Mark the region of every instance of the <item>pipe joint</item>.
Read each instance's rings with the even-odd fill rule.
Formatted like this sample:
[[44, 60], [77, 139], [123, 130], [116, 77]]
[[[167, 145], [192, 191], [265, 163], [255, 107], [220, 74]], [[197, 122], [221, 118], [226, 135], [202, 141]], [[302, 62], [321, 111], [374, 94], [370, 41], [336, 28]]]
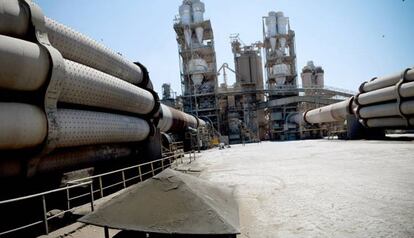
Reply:
[[397, 84], [395, 86], [395, 92], [397, 101], [396, 102], [399, 115], [403, 118], [405, 122], [407, 127], [411, 126], [410, 125], [410, 120], [408, 116], [402, 111], [402, 104], [403, 98], [400, 91], [402, 84], [406, 82], [407, 80], [407, 72], [412, 69], [411, 68], [407, 68], [401, 73], [401, 77]]

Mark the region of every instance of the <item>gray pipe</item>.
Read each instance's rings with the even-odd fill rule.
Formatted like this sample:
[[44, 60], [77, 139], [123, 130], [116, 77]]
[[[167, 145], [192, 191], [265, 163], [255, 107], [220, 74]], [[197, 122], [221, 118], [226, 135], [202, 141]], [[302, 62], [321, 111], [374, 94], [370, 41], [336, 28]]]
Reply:
[[0, 67], [1, 71], [0, 78], [0, 88], [15, 90], [20, 90], [27, 91], [36, 90], [40, 88], [46, 80], [49, 70], [49, 57], [47, 51], [42, 47], [36, 44], [10, 37], [0, 35]]
[[350, 114], [350, 110], [351, 104], [353, 100], [352, 98], [347, 99], [347, 100], [315, 109], [306, 112], [303, 117], [304, 121], [311, 124], [325, 123], [329, 122], [342, 121], [346, 120], [346, 116]]
[[[99, 144], [129, 142], [135, 142], [144, 140], [149, 136], [150, 130], [150, 126], [146, 121], [139, 118], [114, 114], [98, 112], [76, 110], [64, 109], [58, 109], [57, 114], [58, 138], [57, 147], [71, 147], [75, 146]], [[0, 103], [0, 149], [19, 149], [33, 147], [41, 144], [47, 136], [47, 120], [42, 110], [36, 106], [19, 103]]]
[[[399, 82], [402, 77], [402, 73], [397, 73], [392, 75], [378, 78], [376, 78], [373, 80], [363, 84], [361, 88], [362, 92], [368, 92], [394, 85], [395, 84]], [[414, 81], [414, 69], [410, 69], [406, 74], [406, 80], [409, 81]]]
[[[110, 75], [81, 64], [68, 60], [64, 60], [66, 75], [63, 81], [62, 88], [58, 101], [83, 105], [92, 106], [111, 109], [130, 112], [144, 115], [149, 113], [155, 108], [155, 100], [153, 95], [148, 91]], [[10, 37], [0, 35], [0, 66], [1, 70], [0, 79], [0, 88], [28, 91], [39, 89], [47, 80], [49, 68], [51, 64], [47, 51], [42, 47], [36, 44]]]
[[[395, 86], [391, 86], [387, 87], [361, 94], [358, 97], [358, 103], [361, 105], [366, 105], [371, 104], [388, 101], [397, 99], [396, 90]], [[414, 82], [407, 82], [409, 83], [405, 83], [401, 84], [401, 86], [399, 90], [399, 94], [403, 97], [407, 98], [408, 97], [414, 97]]]
[[411, 101], [405, 101], [401, 103], [401, 106], [395, 102], [393, 103], [389, 103], [383, 104], [364, 107], [360, 108], [359, 113], [360, 117], [365, 119], [368, 118], [387, 117], [394, 116], [398, 116], [400, 115], [399, 111], [399, 107], [401, 108], [401, 112], [405, 115], [413, 115], [414, 113], [414, 100], [409, 100]]
[[5, 149], [20, 149], [33, 147], [42, 143], [46, 137], [47, 133], [47, 120], [42, 110], [35, 106], [27, 104], [17, 103], [0, 103], [0, 150]]
[[158, 128], [163, 132], [177, 132], [186, 130], [189, 127], [196, 129], [200, 126], [204, 126], [206, 124], [204, 121], [184, 112], [175, 109], [165, 105], [161, 104], [160, 114], [160, 119], [158, 124]]
[[407, 127], [407, 122], [408, 122], [410, 126], [414, 126], [414, 117], [409, 118], [408, 121], [400, 117], [394, 117], [390, 118], [378, 118], [368, 119], [366, 122], [367, 126], [371, 128], [378, 127], [386, 128], [387, 127], [399, 128], [403, 128]]
[[[134, 84], [142, 83], [143, 75], [140, 67], [127, 60], [120, 55], [88, 37], [49, 18], [45, 17], [44, 20], [49, 39], [52, 45], [60, 51], [63, 57], [99, 70]], [[0, 34], [23, 38], [28, 33], [31, 24], [30, 11], [25, 4], [17, 0], [0, 0]]]

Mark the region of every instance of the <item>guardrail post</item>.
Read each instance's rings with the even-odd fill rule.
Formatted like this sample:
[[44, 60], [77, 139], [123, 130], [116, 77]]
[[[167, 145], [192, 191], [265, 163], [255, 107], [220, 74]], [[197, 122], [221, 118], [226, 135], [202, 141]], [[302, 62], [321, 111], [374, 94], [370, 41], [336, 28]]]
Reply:
[[90, 184], [90, 188], [91, 200], [90, 202], [91, 208], [92, 213], [94, 210], [94, 195], [93, 184], [93, 180]]
[[123, 169], [122, 173], [123, 187], [126, 188], [125, 174], [125, 172]]
[[143, 181], [141, 169], [141, 166], [138, 166], [138, 170], [141, 183]]
[[67, 210], [70, 210], [70, 197], [68, 185], [66, 186], [66, 190], [67, 204]]
[[152, 160], [150, 164], [151, 166], [152, 176], [155, 176], [153, 164]]
[[101, 198], [103, 198], [103, 190], [102, 181], [102, 177], [99, 177], [99, 181], [100, 191]]
[[46, 200], [44, 195], [42, 195], [42, 200], [43, 216], [43, 220], [45, 227], [45, 232], [47, 236], [49, 233], [48, 224], [47, 213]]
[[162, 170], [164, 170], [164, 158], [163, 160], [162, 158], [161, 163]]

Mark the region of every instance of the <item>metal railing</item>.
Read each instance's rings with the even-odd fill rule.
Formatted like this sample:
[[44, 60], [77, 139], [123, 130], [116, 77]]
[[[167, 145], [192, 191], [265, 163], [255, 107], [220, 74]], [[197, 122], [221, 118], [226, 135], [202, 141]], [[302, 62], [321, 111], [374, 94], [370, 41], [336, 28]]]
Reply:
[[[145, 177], [152, 177], [159, 171], [161, 171], [171, 166], [177, 159], [181, 159], [181, 164], [185, 155], [182, 145], [177, 144], [178, 151], [172, 152], [173, 154], [160, 159], [120, 169], [92, 176], [74, 180], [68, 182], [66, 187], [56, 189], [27, 196], [0, 201], [0, 206], [5, 205], [9, 205], [20, 201], [40, 198], [42, 209], [42, 219], [24, 225], [0, 232], [0, 236], [20, 231], [24, 229], [42, 224], [44, 225], [44, 233], [49, 235], [49, 220], [63, 215], [76, 209], [78, 207], [72, 207], [73, 200], [86, 201], [80, 199], [90, 197], [89, 201], [92, 212], [94, 209], [95, 193], [99, 194], [98, 198], [102, 198], [105, 196], [126, 188], [131, 185], [133, 180], [140, 182], [144, 181]], [[66, 192], [66, 209], [48, 217], [47, 201], [46, 196], [58, 193], [61, 192]], [[76, 196], [71, 197], [71, 191], [76, 188], [85, 188], [85, 185], [89, 187], [88, 192], [75, 195]], [[118, 173], [121, 181], [113, 181], [113, 176], [110, 184], [104, 184], [104, 177], [117, 175]], [[116, 188], [118, 185], [120, 189], [113, 189], [112, 192], [105, 195], [105, 191], [111, 188]], [[194, 151], [190, 152], [190, 160], [195, 158]], [[135, 171], [136, 172], [131, 175], [131, 171]], [[130, 176], [125, 176], [129, 172]], [[97, 183], [97, 188], [93, 185]], [[192, 157], [191, 153], [194, 154]]]
[[[17, 202], [32, 199], [41, 198], [42, 209], [43, 213], [42, 219], [33, 222], [19, 227], [0, 232], [0, 236], [1, 236], [22, 230], [31, 227], [44, 223], [45, 234], [49, 233], [48, 221], [52, 219], [62, 215], [74, 209], [65, 210], [49, 217], [47, 215], [47, 203], [46, 196], [49, 195], [64, 191], [68, 191], [71, 189], [79, 187], [89, 186], [92, 192], [92, 182], [88, 181], [90, 182], [85, 182], [48, 191], [27, 196], [11, 199], [0, 201], [0, 205], [3, 205]], [[90, 202], [92, 211], [94, 206], [94, 200], [92, 194]]]

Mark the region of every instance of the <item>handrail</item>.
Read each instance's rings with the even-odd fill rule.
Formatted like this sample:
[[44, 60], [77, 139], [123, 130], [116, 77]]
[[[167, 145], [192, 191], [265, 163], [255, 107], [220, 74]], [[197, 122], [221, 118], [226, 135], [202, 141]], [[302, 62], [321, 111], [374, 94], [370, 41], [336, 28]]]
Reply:
[[83, 182], [85, 183], [76, 184], [68, 187], [64, 187], [56, 189], [43, 192], [26, 196], [16, 198], [5, 200], [0, 201], [0, 205], [8, 203], [15, 202], [28, 199], [42, 196], [57, 192], [58, 192], [73, 188], [88, 185], [92, 183], [90, 182]]
[[[73, 180], [68, 182], [66, 187], [59, 188], [39, 193], [6, 200], [0, 201], [0, 205], [2, 205], [35, 198], [42, 197], [43, 219], [4, 231], [0, 231], [0, 236], [8, 234], [34, 226], [41, 224], [44, 224], [45, 234], [49, 234], [48, 221], [61, 215], [73, 210], [75, 208], [71, 208], [71, 201], [90, 195], [91, 212], [94, 210], [94, 194], [98, 192], [100, 193], [100, 198], [104, 198], [104, 190], [116, 186], [123, 185], [123, 190], [127, 187], [126, 183], [137, 178], [141, 183], [143, 180], [143, 176], [150, 175], [154, 176], [158, 170], [163, 170], [172, 165], [174, 161], [180, 158], [182, 163], [182, 156], [186, 154], [182, 148], [176, 151], [180, 153], [178, 153], [155, 160], [132, 166], [84, 178]], [[52, 216], [47, 216], [46, 196], [54, 193], [61, 192], [66, 190], [66, 195], [67, 209], [60, 212]], [[105, 187], [103, 186], [102, 177], [115, 174], [120, 172], [122, 176], [122, 181], [113, 181], [113, 183]], [[89, 192], [80, 194], [73, 197], [70, 196], [70, 190], [79, 187], [83, 187], [89, 185]], [[125, 171], [137, 168], [138, 175], [133, 176], [126, 178]], [[93, 185], [94, 179], [98, 179], [99, 187], [96, 191]], [[151, 167], [148, 171], [144, 172], [140, 168], [147, 165], [151, 165]], [[154, 167], [154, 163], [160, 163], [160, 166]], [[168, 164], [164, 162], [168, 160]], [[191, 160], [191, 154], [190, 156], [190, 162]]]

